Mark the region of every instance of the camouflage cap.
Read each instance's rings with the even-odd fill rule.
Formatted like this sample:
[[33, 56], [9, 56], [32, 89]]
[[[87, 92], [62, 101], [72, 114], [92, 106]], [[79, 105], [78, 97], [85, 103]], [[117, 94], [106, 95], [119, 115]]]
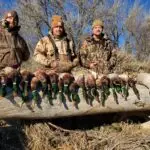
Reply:
[[104, 27], [104, 24], [102, 20], [98, 19], [97, 19], [93, 21], [92, 28], [96, 27], [94, 26], [99, 26]]
[[63, 20], [61, 16], [55, 15], [53, 17], [52, 15], [51, 24], [51, 28], [53, 28], [57, 26], [64, 26]]

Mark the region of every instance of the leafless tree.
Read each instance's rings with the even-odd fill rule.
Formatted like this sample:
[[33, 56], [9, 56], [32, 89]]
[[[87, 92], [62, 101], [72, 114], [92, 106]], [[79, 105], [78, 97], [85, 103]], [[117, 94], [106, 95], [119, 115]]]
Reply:
[[109, 1], [111, 0], [106, 0], [103, 6], [99, 6], [99, 10], [98, 8], [96, 16], [97, 18], [101, 18], [104, 21], [105, 25], [105, 31], [111, 39], [115, 42], [118, 47], [119, 43], [120, 36], [122, 36], [124, 32], [124, 22], [126, 17], [126, 12], [125, 12], [127, 8], [128, 4], [128, 2], [127, 1], [119, 0]]
[[137, 58], [143, 57], [149, 53], [149, 44], [147, 38], [149, 38], [149, 33], [148, 31], [150, 27], [148, 26], [147, 22], [149, 22], [149, 14], [146, 14], [140, 3], [134, 2], [134, 5], [129, 8], [129, 4], [128, 1], [120, 0], [77, 0], [17, 0], [17, 9], [19, 13], [20, 18], [20, 23], [22, 27], [22, 32], [26, 38], [29, 42], [29, 46], [30, 44], [33, 49], [39, 39], [43, 36], [47, 34], [50, 29], [50, 20], [52, 15], [56, 14], [62, 16], [65, 22], [65, 27], [67, 31], [69, 37], [75, 41], [76, 46], [77, 50], [79, 48], [81, 39], [83, 35], [90, 34], [92, 21], [97, 18], [99, 18], [103, 20], [105, 24], [105, 31], [111, 39], [115, 42], [117, 46], [119, 46], [121, 37], [124, 43], [123, 47], [128, 51], [132, 53], [136, 54]]
[[18, 0], [17, 4], [17, 8], [20, 16], [20, 21], [22, 28], [22, 33], [23, 31], [25, 37], [28, 39], [31, 46], [34, 47], [35, 43], [43, 36], [47, 33], [50, 28], [49, 21], [51, 17], [53, 14], [57, 14], [62, 16], [65, 22], [65, 27], [67, 31], [69, 37], [73, 39], [78, 47], [79, 47], [80, 39], [81, 36], [87, 28], [87, 25], [93, 21], [96, 10], [99, 5], [102, 5], [102, 0], [91, 0], [93, 1], [87, 0], [69, 0], [71, 1], [65, 0], [32, 0], [34, 1], [28, 0]]
[[130, 43], [131, 46], [132, 44], [132, 48], [134, 52], [135, 53], [137, 58], [141, 60], [149, 58], [150, 46], [148, 40], [150, 37], [150, 26], [148, 22], [149, 22], [150, 14], [146, 13], [143, 9], [143, 8], [139, 3], [135, 3], [133, 7], [130, 11], [127, 19], [125, 25], [127, 38]]

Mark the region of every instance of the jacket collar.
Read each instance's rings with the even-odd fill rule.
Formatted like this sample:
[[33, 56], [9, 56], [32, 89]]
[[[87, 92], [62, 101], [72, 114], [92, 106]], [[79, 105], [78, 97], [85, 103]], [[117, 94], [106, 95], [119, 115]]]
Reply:
[[20, 29], [20, 26], [15, 26], [14, 28], [10, 29], [5, 29], [5, 33], [11, 35], [17, 35]]

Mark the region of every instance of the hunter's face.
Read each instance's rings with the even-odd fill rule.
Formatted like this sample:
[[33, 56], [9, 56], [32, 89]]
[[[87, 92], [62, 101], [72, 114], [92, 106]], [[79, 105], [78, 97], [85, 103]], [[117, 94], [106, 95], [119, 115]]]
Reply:
[[61, 37], [63, 34], [64, 30], [63, 26], [55, 26], [57, 27], [53, 27], [53, 35], [56, 37]]
[[14, 17], [10, 14], [12, 13], [8, 13], [6, 19], [7, 22], [9, 22], [9, 28], [13, 28], [15, 26], [14, 19]]
[[103, 27], [99, 26], [97, 26], [93, 27], [93, 31], [92, 29], [93, 35], [99, 36], [100, 34], [101, 36], [102, 30], [103, 32]]

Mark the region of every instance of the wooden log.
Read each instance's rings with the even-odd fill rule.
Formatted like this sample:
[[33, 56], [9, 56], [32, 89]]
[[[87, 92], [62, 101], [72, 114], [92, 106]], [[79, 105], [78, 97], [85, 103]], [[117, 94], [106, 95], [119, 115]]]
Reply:
[[[118, 96], [119, 104], [116, 104], [112, 95], [112, 93], [107, 99], [104, 107], [99, 103], [95, 100], [93, 100], [92, 106], [87, 104], [82, 95], [81, 89], [79, 89], [79, 94], [80, 100], [79, 105], [75, 107], [73, 103], [66, 100], [66, 102], [62, 103], [61, 104], [59, 98], [53, 100], [53, 105], [50, 105], [47, 99], [46, 98], [40, 99], [38, 104], [36, 104], [33, 108], [33, 101], [28, 101], [30, 102], [23, 104], [23, 106], [21, 107], [18, 106], [21, 104], [21, 98], [17, 97], [13, 99], [11, 94], [4, 98], [0, 98], [0, 118], [9, 118], [34, 119], [44, 119], [64, 117], [75, 116], [80, 116], [96, 114], [111, 113], [115, 112], [120, 113], [118, 112], [139, 111], [150, 111], [150, 99], [149, 90], [145, 87], [141, 85], [137, 85], [137, 87], [140, 93], [140, 96], [141, 100], [139, 101], [131, 88], [129, 91], [129, 96], [126, 102], [122, 96], [118, 94]], [[143, 105], [138, 105], [141, 104]]]
[[148, 122], [145, 122], [141, 124], [141, 128], [144, 129], [149, 130], [150, 128], [150, 121], [146, 121]]
[[150, 89], [150, 74], [148, 73], [139, 73], [137, 76], [137, 83], [143, 85], [149, 89]]

